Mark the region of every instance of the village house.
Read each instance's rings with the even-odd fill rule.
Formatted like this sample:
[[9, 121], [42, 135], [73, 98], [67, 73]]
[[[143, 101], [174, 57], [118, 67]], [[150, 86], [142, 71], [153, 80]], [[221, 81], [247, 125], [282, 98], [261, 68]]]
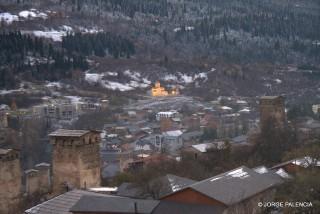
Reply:
[[275, 170], [283, 169], [286, 172], [290, 174], [295, 174], [298, 172], [306, 170], [311, 167], [315, 167], [319, 169], [320, 171], [320, 161], [316, 159], [309, 156], [305, 156], [307, 157], [297, 158], [292, 160], [286, 161], [282, 163], [276, 165], [270, 168], [270, 169]]
[[37, 116], [43, 117], [51, 119], [60, 120], [67, 120], [67, 121], [75, 119], [78, 116], [76, 108], [73, 104], [61, 103], [57, 104], [47, 104], [35, 106], [33, 108], [33, 114]]
[[194, 205], [185, 203], [179, 203], [167, 201], [137, 199], [103, 194], [90, 191], [78, 190], [73, 190], [35, 206], [25, 211], [24, 214], [46, 214], [50, 213], [69, 214], [94, 214], [98, 213], [103, 214], [110, 214], [114, 213], [123, 214], [133, 214], [140, 213], [149, 214], [180, 213], [191, 214], [195, 213], [208, 214], [222, 214], [223, 210], [215, 207]]
[[208, 159], [208, 157], [211, 153], [213, 151], [218, 150], [222, 150], [226, 148], [225, 146], [225, 142], [223, 141], [215, 141], [211, 142], [207, 142], [198, 144], [194, 144], [184, 148], [183, 151], [190, 155], [196, 159]]
[[316, 105], [312, 105], [312, 110], [315, 115], [320, 115], [320, 104], [314, 104]]
[[47, 163], [40, 163], [36, 165], [35, 164], [35, 168], [26, 170], [24, 171], [25, 173], [24, 180], [25, 178], [24, 184], [25, 182], [25, 191], [27, 195], [39, 194], [42, 195], [49, 193], [51, 190], [51, 178], [50, 167], [51, 165]]
[[271, 201], [276, 187], [284, 182], [281, 177], [273, 173], [260, 174], [249, 168], [243, 166], [221, 174], [193, 184], [179, 191], [173, 193], [162, 198], [164, 200], [194, 204], [205, 205], [209, 205], [223, 208], [225, 213], [237, 213], [241, 214], [254, 213], [259, 213], [260, 209], [257, 205], [258, 202]]
[[298, 141], [302, 143], [307, 142], [308, 139], [315, 139], [320, 138], [320, 121], [314, 119], [309, 117], [303, 117], [305, 118], [300, 118], [296, 121], [295, 122], [295, 127], [297, 131], [297, 135]]
[[182, 147], [183, 147], [183, 140], [182, 136], [183, 132], [180, 130], [173, 130], [175, 131], [171, 131], [163, 132], [162, 135], [163, 142], [162, 145], [166, 152], [172, 155], [177, 155]]
[[174, 118], [179, 116], [179, 115], [178, 111], [174, 110], [170, 110], [172, 111], [162, 111], [157, 113], [156, 116], [156, 120], [159, 121], [163, 118]]

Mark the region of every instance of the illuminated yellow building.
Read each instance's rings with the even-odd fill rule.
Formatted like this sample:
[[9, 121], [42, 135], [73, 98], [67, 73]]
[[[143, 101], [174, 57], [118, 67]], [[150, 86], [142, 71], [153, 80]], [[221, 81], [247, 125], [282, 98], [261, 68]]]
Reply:
[[175, 88], [171, 91], [170, 92], [168, 91], [163, 87], [161, 85], [159, 81], [156, 82], [154, 87], [152, 87], [151, 92], [152, 96], [158, 97], [159, 96], [172, 96], [179, 95], [179, 91], [178, 88]]

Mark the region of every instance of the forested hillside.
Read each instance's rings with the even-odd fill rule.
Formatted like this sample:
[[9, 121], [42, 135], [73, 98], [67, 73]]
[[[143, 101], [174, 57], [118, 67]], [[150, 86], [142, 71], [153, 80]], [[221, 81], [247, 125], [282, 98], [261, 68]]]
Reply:
[[[185, 77], [184, 73], [190, 76], [194, 76], [193, 72], [207, 72], [212, 64], [221, 64], [223, 76], [220, 82], [249, 79], [254, 75], [260, 76], [257, 72], [247, 73], [253, 66], [265, 71], [269, 69], [264, 65], [291, 66], [313, 71], [305, 74], [312, 79], [319, 75], [320, 47], [320, 0], [314, 0], [160, 0], [18, 0], [14, 1], [0, 0], [1, 26], [0, 30], [2, 37], [0, 55], [1, 70], [0, 88], [15, 88], [21, 75], [28, 80], [43, 80], [56, 81], [70, 78], [73, 70], [87, 71], [92, 68], [88, 62], [93, 62], [94, 65], [107, 63], [111, 71], [135, 68], [148, 77], [152, 75], [151, 82], [170, 74]], [[101, 71], [106, 72], [106, 67], [94, 67]], [[126, 79], [118, 79], [120, 83], [125, 83]], [[19, 14], [24, 10], [27, 15]], [[7, 36], [11, 31], [12, 39]], [[212, 73], [208, 78], [215, 78]], [[118, 60], [128, 60], [122, 63]], [[228, 86], [230, 82], [222, 84]]]

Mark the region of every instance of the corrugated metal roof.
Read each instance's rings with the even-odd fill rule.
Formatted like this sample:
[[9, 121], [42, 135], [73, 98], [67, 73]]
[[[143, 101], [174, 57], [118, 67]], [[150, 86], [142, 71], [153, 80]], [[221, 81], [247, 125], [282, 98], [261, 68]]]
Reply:
[[133, 199], [129, 198], [113, 197], [105, 198], [107, 197], [89, 196], [83, 196], [70, 210], [74, 212], [94, 212], [99, 213], [97, 212], [120, 213], [135, 213], [148, 214], [152, 212], [155, 207], [159, 204], [159, 201], [153, 200]]
[[73, 213], [69, 212], [70, 208], [79, 201], [82, 196], [87, 195], [97, 196], [104, 197], [115, 197], [113, 196], [107, 195], [81, 190], [72, 190], [72, 191], [65, 193], [33, 207], [25, 211], [25, 214], [71, 214]]
[[283, 181], [280, 176], [273, 176], [268, 173], [260, 174], [251, 169], [244, 166], [235, 169], [208, 179], [198, 182], [190, 186], [190, 188], [195, 190], [227, 205], [232, 205], [251, 197], [259, 193], [277, 185], [282, 183]]
[[59, 129], [55, 131], [48, 135], [51, 137], [80, 137], [90, 132], [90, 130], [69, 130], [63, 129]]

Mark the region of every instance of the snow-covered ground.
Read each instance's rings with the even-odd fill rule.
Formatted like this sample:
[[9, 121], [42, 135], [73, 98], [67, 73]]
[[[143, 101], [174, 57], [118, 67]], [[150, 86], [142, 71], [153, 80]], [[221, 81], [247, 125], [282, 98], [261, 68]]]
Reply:
[[166, 74], [162, 79], [162, 80], [167, 81], [174, 81], [181, 84], [189, 84], [197, 80], [200, 80], [207, 81], [208, 77], [207, 78], [207, 73], [204, 72], [192, 74], [193, 75], [183, 74], [179, 72], [180, 73], [174, 74]]
[[[185, 26], [184, 29], [186, 31], [190, 31], [194, 30], [194, 27], [192, 26]], [[182, 30], [182, 28], [180, 27], [175, 28], [173, 30], [174, 32], [178, 32]]]
[[[102, 73], [85, 73], [85, 80], [90, 84], [95, 85], [97, 84], [105, 88], [113, 90], [128, 91], [140, 88], [148, 88], [154, 82], [150, 80], [139, 72], [126, 69], [128, 70], [123, 71], [123, 75], [125, 75], [127, 80], [126, 82], [122, 81], [118, 82], [112, 77], [117, 77], [119, 73], [110, 71]], [[200, 84], [201, 80], [203, 82], [208, 80], [208, 75], [207, 75], [210, 71], [206, 72], [196, 73], [191, 74], [187, 74], [179, 72], [172, 74], [168, 73], [162, 76], [160, 79], [166, 82], [170, 83], [170, 85], [179, 85], [180, 88], [183, 88], [183, 86], [194, 82]]]
[[4, 13], [0, 13], [0, 22], [3, 22], [7, 24], [10, 24], [15, 21], [19, 21], [19, 17], [16, 15], [10, 14], [12, 13], [5, 12]]
[[[64, 36], [65, 36], [69, 33], [72, 33], [76, 31], [70, 26], [64, 25], [63, 25], [57, 29], [51, 29], [43, 30], [25, 31], [21, 31], [24, 33], [28, 34], [32, 34], [38, 37], [47, 38], [47, 39], [51, 39], [56, 42], [61, 42]], [[81, 28], [80, 32], [85, 33], [97, 33], [101, 31], [96, 30], [92, 30], [85, 28]]]
[[18, 92], [22, 92], [26, 90], [20, 88], [20, 89], [6, 90], [0, 90], [0, 95], [4, 95]]
[[49, 16], [45, 13], [39, 11], [35, 9], [31, 9], [29, 10], [25, 10], [18, 13], [19, 17], [26, 19], [38, 18], [47, 19], [48, 17]]
[[35, 9], [31, 9], [29, 10], [25, 10], [20, 12], [16, 15], [9, 12], [4, 12], [0, 13], [0, 20], [1, 22], [5, 22], [7, 24], [11, 24], [16, 21], [20, 21], [29, 19], [33, 19], [37, 18], [46, 19], [48, 18], [48, 14], [43, 12], [41, 12]]
[[51, 31], [32, 31], [32, 32], [35, 36], [40, 37], [51, 39], [56, 42], [58, 42], [62, 41], [62, 37], [67, 35], [67, 32], [63, 31], [49, 30]]
[[151, 82], [146, 78], [142, 78], [140, 73], [128, 70], [126, 70], [123, 72], [128, 78], [132, 79], [127, 83], [123, 83], [117, 82], [113, 80], [107, 80], [106, 78], [112, 76], [110, 77], [114, 77], [118, 75], [116, 72], [108, 72], [99, 74], [97, 73], [86, 73], [85, 76], [85, 80], [90, 84], [98, 84], [103, 87], [111, 90], [128, 91], [133, 90], [139, 88], [146, 88], [150, 86]]

